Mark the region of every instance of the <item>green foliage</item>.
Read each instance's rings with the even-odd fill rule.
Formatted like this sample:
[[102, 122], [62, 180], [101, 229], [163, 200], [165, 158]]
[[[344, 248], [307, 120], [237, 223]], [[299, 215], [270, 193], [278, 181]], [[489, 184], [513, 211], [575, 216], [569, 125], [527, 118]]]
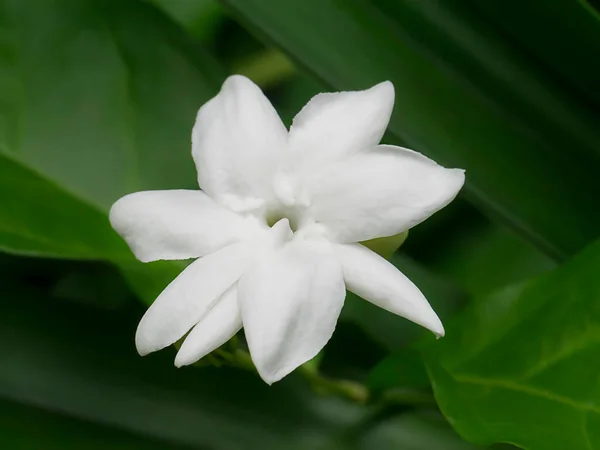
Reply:
[[[139, 436], [129, 432], [51, 413], [40, 409], [26, 406], [0, 399], [0, 416], [1, 420], [0, 429], [2, 436], [0, 440], [4, 448], [17, 449], [37, 449], [42, 447], [46, 450], [79, 450], [83, 448], [93, 450], [165, 450], [169, 449], [183, 450], [190, 447], [177, 445]], [[35, 433], [30, 432], [34, 429]]]
[[[600, 107], [600, 14], [585, 0], [516, 1], [430, 0], [0, 0], [0, 297], [0, 449], [246, 449], [388, 450], [510, 448], [514, 445], [530, 450], [599, 449], [600, 311], [600, 208], [600, 128], [597, 121]], [[189, 138], [197, 109], [216, 93], [228, 72], [244, 73], [262, 86], [288, 126], [296, 112], [317, 92], [365, 88], [388, 78], [396, 87], [396, 107], [385, 141], [419, 150], [445, 165], [468, 169], [465, 195], [409, 234], [366, 243], [389, 259], [423, 291], [446, 325], [446, 337], [436, 341], [428, 332], [349, 293], [336, 333], [324, 352], [297, 373], [269, 388], [255, 376], [242, 336], [193, 368], [174, 369], [172, 349], [142, 359], [134, 352], [133, 335], [141, 313], [188, 262], [139, 263], [108, 223], [109, 206], [123, 194], [148, 189], [196, 188]]]
[[1, 247], [13, 252], [74, 258], [121, 259], [129, 253], [107, 223], [106, 213], [111, 204], [122, 195], [142, 189], [188, 188], [197, 185], [189, 147], [191, 127], [198, 107], [215, 93], [222, 78], [219, 66], [159, 12], [140, 1], [108, 2], [97, 0], [79, 2], [34, 0], [20, 2], [3, 0], [0, 4], [0, 16], [5, 24], [0, 75], [5, 87], [0, 92], [0, 143], [2, 198], [9, 208], [3, 208]]
[[42, 256], [83, 259], [100, 258], [126, 258], [131, 254], [126, 246], [112, 230], [106, 216], [92, 205], [81, 201], [53, 182], [36, 173], [33, 169], [0, 153], [0, 202], [3, 206], [0, 210], [0, 248], [5, 251], [36, 256]]
[[14, 289], [5, 293], [14, 301], [1, 304], [3, 326], [0, 332], [0, 351], [4, 357], [0, 371], [0, 396], [73, 417], [82, 417], [94, 422], [169, 442], [202, 447], [225, 449], [260, 448], [269, 449], [294, 448], [302, 449], [326, 442], [349, 427], [355, 426], [367, 412], [357, 406], [346, 404], [334, 398], [318, 398], [308, 395], [307, 386], [298, 379], [291, 379], [271, 389], [253, 374], [238, 373], [224, 369], [214, 370], [175, 369], [172, 352], [145, 359], [139, 358], [133, 346], [134, 317], [121, 312], [120, 317], [85, 308], [49, 303], [35, 294]]
[[438, 402], [442, 410], [459, 433], [477, 443], [510, 442], [531, 450], [587, 449], [600, 447], [598, 396], [600, 392], [600, 284], [597, 279], [600, 268], [600, 242], [591, 246], [571, 261], [553, 272], [522, 284], [505, 288], [473, 304], [448, 327], [447, 338], [438, 343], [426, 345], [424, 352]]
[[[406, 450], [440, 449], [449, 450], [475, 450], [479, 447], [463, 442], [456, 438], [441, 418], [432, 414], [426, 415], [407, 414], [398, 418], [384, 421], [376, 426], [372, 433], [362, 441], [362, 447], [366, 450], [370, 449], [385, 450], [401, 449]], [[402, 447], [398, 446], [399, 441], [403, 443]]]

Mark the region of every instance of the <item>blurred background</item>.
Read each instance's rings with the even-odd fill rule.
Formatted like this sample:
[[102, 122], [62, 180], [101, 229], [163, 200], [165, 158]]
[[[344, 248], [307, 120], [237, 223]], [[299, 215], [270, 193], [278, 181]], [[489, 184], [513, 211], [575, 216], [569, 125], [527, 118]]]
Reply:
[[459, 312], [503, 288], [550, 272], [600, 235], [598, 199], [600, 70], [598, 14], [590, 2], [475, 2], [452, 0], [307, 0], [0, 0], [0, 448], [5, 449], [381, 449], [440, 449], [513, 448], [506, 444], [481, 446], [462, 440], [440, 412], [418, 346], [434, 344], [425, 331], [350, 294], [335, 334], [321, 357], [317, 374], [296, 373], [269, 388], [250, 370], [232, 367], [216, 355], [197, 367], [173, 368], [174, 348], [140, 359], [132, 341], [139, 318], [160, 290], [182, 269], [174, 263], [138, 264], [107, 223], [107, 209], [120, 195], [144, 189], [193, 188], [196, 180], [190, 154], [190, 134], [197, 109], [216, 93], [227, 74], [245, 74], [261, 86], [287, 124], [316, 92], [366, 88], [388, 78], [396, 84], [397, 104], [385, 142], [417, 149], [445, 165], [467, 168], [468, 187], [455, 202], [415, 229], [391, 261], [421, 288], [446, 324]]

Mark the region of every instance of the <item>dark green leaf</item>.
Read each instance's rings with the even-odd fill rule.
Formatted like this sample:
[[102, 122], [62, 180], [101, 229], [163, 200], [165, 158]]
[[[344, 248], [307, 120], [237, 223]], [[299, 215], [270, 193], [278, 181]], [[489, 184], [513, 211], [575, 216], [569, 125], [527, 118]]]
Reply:
[[0, 154], [0, 242], [0, 250], [34, 256], [68, 257], [81, 259], [92, 258], [128, 258], [130, 253], [127, 247], [111, 228], [106, 215], [87, 203], [80, 201], [53, 182], [14, 160]]
[[125, 307], [132, 298], [131, 291], [116, 268], [107, 264], [99, 263], [80, 264], [58, 279], [51, 289], [52, 296], [58, 299], [74, 301], [98, 307], [116, 310]]
[[0, 0], [1, 49], [0, 60], [0, 165], [2, 183], [0, 194], [4, 207], [0, 225], [0, 247], [9, 251], [40, 255], [86, 258], [120, 259], [129, 252], [108, 225], [106, 213], [111, 203], [124, 194], [145, 189], [196, 187], [194, 167], [190, 155], [190, 132], [197, 109], [216, 92], [223, 75], [215, 62], [148, 3], [134, 0], [111, 2], [100, 0], [15, 1]]
[[489, 0], [484, 2], [480, 1], [471, 1], [472, 6], [485, 14], [485, 19], [502, 31], [507, 39], [518, 42], [529, 52], [544, 63], [548, 69], [578, 90], [578, 94], [587, 102], [594, 102], [596, 106], [600, 105], [600, 60], [597, 56], [600, 52], [600, 15], [592, 5], [594, 1], [551, 0], [542, 9], [536, 0], [517, 1]]
[[118, 263], [119, 269], [133, 290], [137, 295], [145, 304], [150, 305], [170, 282], [175, 279], [186, 266], [186, 262], [182, 261], [159, 261], [143, 264], [135, 261], [124, 263]]
[[203, 41], [211, 39], [223, 18], [220, 4], [215, 0], [150, 0], [155, 4], [160, 7], [175, 20], [179, 23], [191, 34]]
[[[600, 210], [589, 206], [596, 203], [600, 190], [596, 176], [600, 144], [600, 130], [593, 115], [563, 86], [558, 84], [517, 45], [512, 45], [462, 1], [382, 1], [295, 0], [280, 2], [265, 0], [223, 0], [259, 35], [279, 46], [335, 90], [364, 88], [386, 79], [393, 81], [398, 92], [395, 110], [390, 126], [394, 141], [419, 150], [446, 164], [467, 169], [468, 196], [485, 210], [503, 219], [553, 256], [560, 257], [574, 253], [599, 235]], [[579, 51], [576, 45], [563, 35], [562, 44], [572, 52]], [[564, 6], [579, 9], [577, 1]]]
[[375, 391], [380, 392], [386, 389], [425, 388], [430, 385], [429, 379], [419, 351], [415, 349], [409, 348], [400, 351], [380, 362], [370, 373], [368, 383], [369, 387]]
[[509, 442], [530, 450], [587, 450], [600, 447], [600, 377], [600, 284], [597, 279], [600, 268], [600, 242], [596, 242], [559, 269], [524, 284], [504, 289], [471, 305], [457, 320], [448, 326], [445, 338], [428, 344], [423, 351], [439, 405], [446, 417], [463, 437], [478, 443]]
[[359, 449], [364, 450], [426, 450], [475, 450], [480, 448], [461, 440], [438, 414], [406, 414], [383, 421], [376, 425], [360, 442]]
[[368, 409], [334, 398], [320, 398], [312, 395], [306, 384], [292, 376], [270, 388], [253, 373], [221, 369], [174, 368], [172, 352], [165, 351], [145, 358], [139, 357], [134, 350], [133, 332], [137, 318], [123, 313], [117, 316], [97, 309], [65, 305], [15, 289], [5, 290], [0, 307], [3, 325], [0, 329], [0, 351], [3, 359], [0, 368], [0, 398], [35, 406], [49, 411], [173, 443], [225, 450], [259, 449], [314, 449], [336, 441], [365, 417]]
[[107, 427], [29, 407], [0, 399], [0, 447], [5, 449], [64, 450], [165, 450], [169, 449], [182, 450], [187, 447], [162, 442], [145, 438], [114, 428]]
[[556, 267], [556, 263], [533, 247], [503, 227], [486, 224], [477, 228], [471, 227], [465, 227], [464, 233], [459, 231], [452, 233], [452, 238], [446, 243], [444, 251], [433, 253], [429, 261], [429, 266], [435, 271], [451, 279], [467, 291], [472, 296], [481, 296], [489, 293], [503, 286], [516, 283], [538, 275]]

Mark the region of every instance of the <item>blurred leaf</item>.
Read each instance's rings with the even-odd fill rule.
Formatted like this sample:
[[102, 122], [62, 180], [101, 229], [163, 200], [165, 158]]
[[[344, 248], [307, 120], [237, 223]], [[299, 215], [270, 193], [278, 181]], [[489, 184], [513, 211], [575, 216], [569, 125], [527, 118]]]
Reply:
[[112, 230], [106, 216], [93, 206], [78, 199], [24, 165], [0, 154], [0, 241], [0, 250], [33, 256], [68, 257], [81, 259], [92, 258], [125, 258], [131, 255], [126, 245]]
[[223, 18], [222, 9], [217, 0], [148, 0], [161, 8], [177, 22], [179, 23], [191, 34], [202, 41], [207, 41], [211, 39]]
[[114, 267], [104, 264], [99, 263], [91, 264], [82, 264], [70, 271], [58, 280], [51, 289], [52, 296], [60, 299], [83, 303], [92, 306], [105, 308], [114, 310], [125, 307], [132, 298], [131, 291], [122, 276]]
[[463, 437], [477, 443], [510, 442], [530, 450], [552, 450], [600, 448], [600, 377], [600, 285], [598, 278], [600, 267], [600, 242], [596, 242], [563, 266], [534, 280], [502, 290], [473, 304], [447, 328], [446, 337], [434, 343], [430, 341], [424, 348], [426, 362], [439, 405], [447, 419]]
[[452, 238], [446, 245], [443, 251], [432, 254], [428, 265], [433, 270], [451, 279], [467, 291], [472, 296], [481, 296], [489, 293], [503, 286], [516, 283], [541, 274], [556, 267], [556, 263], [510, 231], [503, 227], [488, 224], [475, 228], [467, 226], [465, 232], [452, 233]]
[[322, 85], [318, 83], [311, 78], [296, 73], [292, 78], [275, 89], [270, 91], [270, 97], [280, 116], [283, 122], [288, 128], [291, 126], [293, 118], [312, 97], [325, 90]]
[[470, 1], [473, 7], [485, 14], [486, 20], [502, 31], [507, 38], [517, 42], [542, 61], [546, 67], [578, 90], [583, 101], [595, 103], [595, 107], [600, 106], [600, 60], [597, 56], [600, 52], [600, 15], [593, 7], [595, 0], [554, 0], [546, 3], [543, 9], [536, 0], [519, 1], [489, 0], [484, 2]]
[[406, 414], [389, 419], [377, 424], [359, 443], [359, 449], [370, 450], [395, 450], [399, 449], [406, 450], [432, 450], [436, 449], [445, 450], [475, 450], [481, 448], [465, 442], [459, 438], [442, 418], [432, 414], [428, 416], [424, 414]]
[[161, 450], [190, 448], [140, 437], [127, 432], [51, 413], [0, 399], [0, 447], [4, 449], [65, 450], [130, 450]]
[[125, 263], [123, 262], [118, 263], [119, 269], [133, 290], [137, 295], [145, 304], [150, 305], [171, 281], [175, 279], [186, 266], [188, 262], [184, 261], [159, 261], [143, 264], [135, 261]]
[[137, 0], [107, 1], [34, 0], [27, 2], [0, 0], [1, 49], [0, 58], [0, 189], [0, 197], [5, 208], [1, 217], [0, 249], [28, 254], [82, 258], [120, 259], [131, 254], [107, 223], [106, 212], [111, 203], [124, 194], [145, 189], [196, 187], [194, 167], [190, 155], [190, 132], [197, 109], [216, 92], [222, 75], [217, 64], [153, 7]]
[[429, 387], [430, 383], [420, 352], [416, 349], [408, 348], [395, 353], [381, 361], [370, 373], [368, 382], [369, 388], [377, 392], [383, 391], [387, 389], [404, 388], [422, 388]]
[[334, 398], [321, 398], [313, 396], [304, 382], [292, 376], [270, 388], [254, 374], [223, 369], [176, 369], [173, 365], [173, 353], [167, 351], [145, 358], [139, 357], [134, 351], [133, 334], [136, 319], [124, 314], [115, 315], [97, 309], [46, 301], [21, 290], [8, 291], [0, 306], [3, 325], [0, 329], [0, 352], [4, 361], [0, 366], [0, 398], [38, 407], [47, 411], [181, 445], [204, 446], [221, 450], [257, 448], [264, 449], [314, 449], [336, 442], [366, 416], [368, 409]]
[[257, 55], [253, 55], [240, 61], [232, 68], [232, 72], [243, 75], [251, 79], [264, 90], [280, 84], [294, 75], [295, 69], [290, 60], [284, 55], [277, 50], [267, 49]]
[[[374, 339], [391, 351], [400, 350], [424, 335], [430, 332], [412, 322], [379, 308], [349, 292], [342, 312], [341, 319], [355, 322], [359, 325]], [[450, 317], [455, 310], [465, 301], [465, 294], [455, 286], [436, 276], [426, 269], [420, 266], [406, 256], [395, 254], [390, 261], [420, 288], [443, 322]]]
[[[364, 88], [386, 79], [393, 81], [398, 92], [390, 130], [395, 141], [423, 152], [445, 164], [467, 169], [469, 198], [485, 210], [510, 224], [550, 254], [560, 258], [574, 253], [599, 234], [600, 211], [594, 205], [600, 193], [596, 175], [599, 160], [600, 132], [595, 117], [563, 86], [558, 84], [517, 45], [509, 45], [498, 32], [459, 0], [437, 1], [380, 1], [297, 0], [274, 2], [267, 0], [223, 0], [259, 35], [278, 45], [327, 84], [337, 90]], [[565, 34], [560, 41], [573, 53], [579, 49]], [[581, 3], [571, 1], [562, 8], [582, 8]]]

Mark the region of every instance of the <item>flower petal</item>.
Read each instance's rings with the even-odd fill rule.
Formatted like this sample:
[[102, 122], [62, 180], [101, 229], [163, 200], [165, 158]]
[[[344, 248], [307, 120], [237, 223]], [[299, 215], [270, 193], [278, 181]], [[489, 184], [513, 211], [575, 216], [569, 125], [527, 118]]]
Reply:
[[398, 234], [418, 224], [452, 201], [464, 184], [464, 171], [459, 169], [446, 169], [419, 153], [399, 147], [381, 145], [366, 153], [357, 154], [325, 168], [308, 181], [307, 187], [312, 204], [311, 215], [314, 220], [330, 229], [332, 239], [341, 243], [351, 243]]
[[173, 343], [179, 339], [207, 313], [221, 295], [236, 282], [253, 259], [254, 248], [246, 243], [235, 243], [214, 253], [199, 259], [187, 267], [159, 296], [151, 306], [141, 320], [136, 333], [136, 347], [141, 356], [161, 349]]
[[219, 202], [237, 211], [246, 211], [260, 207], [262, 203], [270, 194], [270, 179], [287, 144], [287, 131], [273, 107], [257, 85], [245, 77], [237, 75], [230, 77], [225, 81], [219, 94], [199, 109], [192, 135], [192, 153], [197, 167], [199, 184], [206, 193]]
[[340, 265], [329, 248], [329, 244], [312, 241], [292, 241], [260, 262], [257, 266], [245, 273], [238, 283], [239, 300], [245, 332], [253, 362], [262, 378], [270, 384], [281, 379], [300, 365], [313, 358], [331, 338], [345, 298], [345, 289]]
[[420, 290], [388, 261], [360, 244], [334, 246], [335, 250], [343, 269], [345, 283], [348, 290], [386, 310], [406, 318], [430, 330], [439, 337], [444, 336], [444, 329], [440, 320]]
[[394, 88], [391, 82], [385, 81], [367, 90], [319, 94], [312, 98], [294, 119], [290, 131], [289, 138], [291, 153], [305, 161], [310, 161], [311, 165], [320, 165], [328, 161], [376, 146], [380, 141], [388, 124], [394, 104]]
[[251, 230], [259, 226], [249, 220], [246, 220], [217, 204], [201, 191], [183, 190], [170, 190], [168, 191], [145, 191], [128, 195], [118, 200], [111, 208], [110, 219], [113, 228], [126, 240], [132, 251], [139, 260], [146, 262], [162, 259], [187, 259], [206, 255], [234, 242], [247, 238]]
[[218, 300], [216, 303], [194, 327], [184, 341], [176, 356], [175, 363], [177, 367], [193, 364], [231, 339], [242, 327], [242, 321], [237, 296], [237, 287], [234, 285], [227, 290]]

